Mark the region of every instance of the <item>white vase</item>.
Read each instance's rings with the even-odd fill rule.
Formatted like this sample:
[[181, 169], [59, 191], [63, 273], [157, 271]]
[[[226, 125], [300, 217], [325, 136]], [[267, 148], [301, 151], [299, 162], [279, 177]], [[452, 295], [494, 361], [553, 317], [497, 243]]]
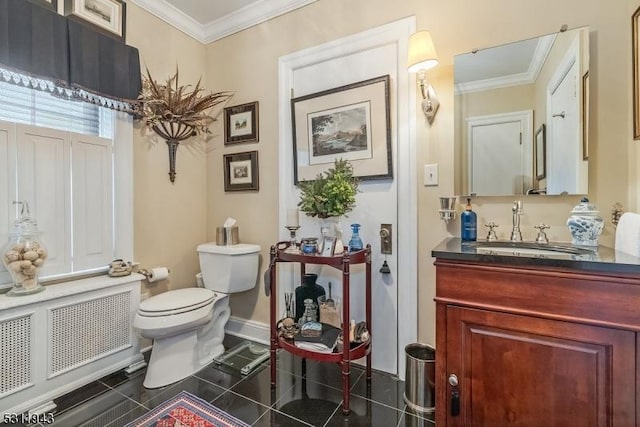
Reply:
[[330, 217], [321, 219], [321, 246], [322, 244], [321, 250], [324, 254], [324, 237], [331, 237], [335, 239], [335, 248], [332, 254], [339, 254], [343, 252], [342, 231], [340, 220], [340, 217]]
[[598, 246], [598, 239], [604, 228], [604, 221], [600, 216], [594, 204], [590, 203], [587, 198], [583, 198], [579, 204], [575, 206], [571, 212], [571, 216], [567, 219], [567, 224], [572, 236], [572, 244], [586, 246]]

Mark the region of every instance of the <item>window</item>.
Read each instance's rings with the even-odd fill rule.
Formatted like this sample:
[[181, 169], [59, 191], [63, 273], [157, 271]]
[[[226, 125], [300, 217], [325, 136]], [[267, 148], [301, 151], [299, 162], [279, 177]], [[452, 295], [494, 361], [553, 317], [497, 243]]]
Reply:
[[[28, 201], [49, 253], [40, 273], [40, 278], [68, 277], [105, 268], [113, 258], [132, 259], [132, 226], [132, 121], [130, 116], [87, 103], [54, 96], [47, 92], [0, 82], [0, 247], [4, 246], [16, 216], [13, 201]], [[11, 279], [4, 266], [0, 264], [0, 289], [11, 287]]]
[[37, 90], [0, 81], [0, 119], [17, 123], [21, 123], [61, 130], [66, 130], [83, 134], [100, 136], [106, 138], [112, 138], [113, 120], [113, 112], [108, 109], [84, 102], [57, 97], [49, 92]]

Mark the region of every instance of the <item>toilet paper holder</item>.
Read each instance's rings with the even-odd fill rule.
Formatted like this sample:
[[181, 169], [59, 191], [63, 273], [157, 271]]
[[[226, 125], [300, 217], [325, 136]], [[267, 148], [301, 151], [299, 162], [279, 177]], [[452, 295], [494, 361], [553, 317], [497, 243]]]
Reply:
[[[144, 276], [146, 280], [150, 281], [150, 280], [153, 276], [152, 269], [142, 268], [136, 272]], [[167, 269], [167, 273], [170, 273], [171, 271], [168, 267]]]

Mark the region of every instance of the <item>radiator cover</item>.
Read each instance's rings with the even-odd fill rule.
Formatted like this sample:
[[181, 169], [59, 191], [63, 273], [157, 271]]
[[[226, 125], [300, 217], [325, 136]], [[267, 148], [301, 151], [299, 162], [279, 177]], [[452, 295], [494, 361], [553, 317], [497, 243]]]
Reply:
[[31, 371], [31, 346], [32, 342], [31, 335], [31, 315], [27, 314], [16, 318], [4, 320], [0, 324], [0, 398], [15, 391], [31, 385], [32, 372]]
[[132, 321], [140, 301], [140, 275], [136, 274], [122, 278], [111, 278], [104, 276], [47, 286], [45, 291], [32, 295], [17, 297], [0, 296], [0, 413], [23, 412], [48, 404], [55, 398], [95, 380], [125, 367], [142, 361], [137, 337], [132, 329]]
[[51, 310], [49, 314], [51, 319], [51, 332], [48, 337], [51, 350], [50, 359], [49, 377], [55, 376], [127, 347], [131, 345], [131, 325], [129, 313], [131, 312], [129, 292], [117, 294], [71, 304]]

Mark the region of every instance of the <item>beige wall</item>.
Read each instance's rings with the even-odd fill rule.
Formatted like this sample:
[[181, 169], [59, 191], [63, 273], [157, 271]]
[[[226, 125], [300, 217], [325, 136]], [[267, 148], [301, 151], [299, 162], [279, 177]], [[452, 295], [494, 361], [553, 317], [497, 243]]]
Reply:
[[[630, 17], [639, 1], [611, 2], [600, 0], [578, 0], [525, 2], [506, 0], [486, 0], [482, 2], [446, 2], [435, 0], [403, 0], [392, 2], [385, 0], [321, 0], [311, 5], [210, 44], [204, 50], [188, 38], [132, 7], [129, 15], [128, 42], [140, 48], [144, 60], [150, 64], [155, 75], [171, 72], [178, 62], [185, 77], [196, 79], [203, 69], [211, 90], [235, 90], [232, 105], [254, 101], [260, 102], [260, 143], [226, 146], [222, 144], [222, 122], [214, 126], [214, 138], [207, 146], [206, 161], [200, 152], [180, 149], [178, 155], [178, 174], [175, 186], [168, 183], [166, 150], [162, 142], [151, 146], [146, 138], [137, 137], [135, 158], [136, 222], [136, 258], [144, 262], [165, 264], [172, 268], [172, 287], [191, 283], [190, 276], [198, 270], [194, 247], [204, 238], [213, 241], [215, 228], [231, 215], [239, 220], [241, 240], [261, 244], [263, 258], [268, 259], [268, 248], [282, 233], [277, 228], [278, 196], [278, 168], [292, 165], [278, 165], [278, 57], [408, 16], [417, 15], [417, 29], [430, 29], [441, 63], [428, 75], [442, 102], [433, 126], [429, 126], [417, 107], [418, 164], [439, 163], [440, 185], [436, 187], [418, 187], [419, 221], [419, 340], [431, 343], [435, 341], [433, 296], [435, 276], [430, 250], [448, 235], [459, 235], [459, 224], [455, 221], [447, 226], [437, 218], [438, 196], [453, 194], [453, 56], [464, 52], [557, 31], [563, 23], [572, 28], [589, 24], [591, 32], [591, 97], [590, 197], [600, 208], [606, 220], [614, 202], [621, 201], [627, 210], [639, 210], [640, 142], [632, 141], [631, 120], [631, 45]], [[550, 225], [549, 238], [556, 240], [570, 240], [564, 223], [577, 197], [525, 198], [524, 239], [534, 238], [532, 225], [542, 221]], [[260, 174], [260, 192], [225, 193], [223, 189], [222, 154], [259, 150]], [[259, 288], [231, 297], [233, 315], [266, 323], [268, 318], [268, 302], [259, 283]], [[480, 225], [491, 219], [500, 224], [499, 238], [509, 234], [511, 198], [477, 198], [474, 203]], [[612, 245], [613, 228], [607, 224], [601, 243]]]
[[[134, 147], [134, 250], [135, 260], [141, 263], [141, 267], [167, 266], [171, 272], [169, 279], [145, 286], [152, 295], [164, 290], [195, 285], [194, 275], [198, 270], [198, 262], [195, 247], [206, 240], [206, 159], [204, 142], [194, 137], [182, 143], [178, 149], [175, 184], [170, 183], [168, 174], [169, 168], [168, 151], [166, 143], [152, 132], [147, 131], [139, 122], [135, 124]], [[205, 49], [203, 45], [129, 2], [127, 10], [127, 43], [139, 49], [143, 72], [147, 66], [155, 80], [162, 81], [174, 74], [179, 65], [179, 82], [193, 84], [205, 74], [204, 63]]]

